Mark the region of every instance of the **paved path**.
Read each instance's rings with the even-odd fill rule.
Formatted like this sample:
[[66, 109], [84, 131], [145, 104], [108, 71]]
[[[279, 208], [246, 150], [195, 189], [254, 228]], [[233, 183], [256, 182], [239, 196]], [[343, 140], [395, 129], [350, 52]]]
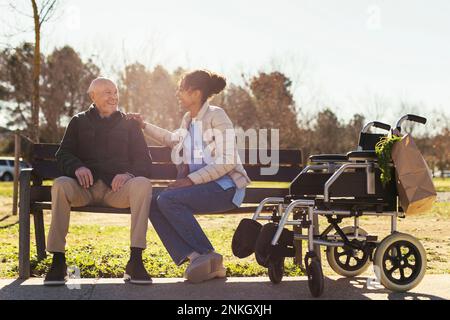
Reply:
[[[218, 279], [195, 285], [187, 283], [182, 279], [174, 278], [154, 279], [154, 284], [149, 286], [139, 286], [126, 284], [120, 279], [88, 279], [72, 280], [68, 282], [69, 286], [48, 288], [43, 286], [41, 278], [35, 278], [24, 281], [11, 279], [5, 280], [0, 280], [0, 300], [13, 299], [85, 299], [89, 300], [108, 299], [140, 299], [151, 300], [155, 299], [198, 300], [216, 299], [221, 300], [267, 300], [312, 299], [309, 292], [306, 277], [299, 277], [285, 278], [281, 284], [273, 286], [267, 277], [255, 277], [253, 278], [236, 278]], [[366, 278], [359, 278], [349, 279], [338, 277], [330, 277], [326, 278], [324, 294], [320, 299], [356, 299], [360, 300], [375, 299], [385, 300], [440, 299], [450, 299], [450, 275], [427, 275], [418, 287], [407, 293], [393, 293], [383, 289], [366, 289]]]
[[450, 202], [450, 192], [438, 192], [437, 195], [437, 201], [440, 202]]
[[450, 202], [450, 192], [438, 192], [437, 198], [437, 202]]

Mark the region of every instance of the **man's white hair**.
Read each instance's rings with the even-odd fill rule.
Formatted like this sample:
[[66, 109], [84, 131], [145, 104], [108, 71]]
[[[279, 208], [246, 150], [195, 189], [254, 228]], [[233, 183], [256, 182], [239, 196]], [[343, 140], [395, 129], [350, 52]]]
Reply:
[[91, 83], [87, 92], [88, 94], [92, 94], [90, 93], [94, 92], [96, 86], [103, 83], [111, 83], [115, 85], [117, 88], [117, 86], [114, 80], [111, 79], [106, 77], [99, 77], [95, 79], [91, 82]]

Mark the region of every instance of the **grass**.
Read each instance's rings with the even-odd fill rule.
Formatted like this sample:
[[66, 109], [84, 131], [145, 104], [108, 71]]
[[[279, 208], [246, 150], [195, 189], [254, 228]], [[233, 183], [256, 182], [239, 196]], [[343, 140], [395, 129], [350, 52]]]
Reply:
[[[129, 215], [115, 215], [72, 213], [70, 230], [67, 240], [67, 250], [68, 265], [77, 266], [81, 272], [81, 277], [122, 277], [129, 255]], [[450, 255], [450, 202], [441, 202], [435, 204], [431, 212], [425, 215], [407, 217], [399, 220], [399, 230], [417, 236], [424, 245], [428, 254], [428, 273], [450, 273], [449, 261]], [[217, 251], [223, 254], [228, 276], [267, 276], [267, 270], [257, 264], [254, 256], [244, 259], [234, 257], [231, 250], [231, 240], [235, 229], [242, 218], [251, 216], [248, 215], [199, 216], [198, 220]], [[12, 183], [0, 183], [0, 278], [14, 278], [18, 276], [18, 230], [17, 217], [10, 216], [12, 199]], [[153, 228], [149, 226], [147, 237], [148, 248], [144, 253], [144, 261], [147, 269], [153, 277], [182, 277], [186, 265], [178, 267], [172, 261]], [[383, 237], [389, 233], [389, 222], [386, 218], [362, 217], [361, 226], [371, 233]], [[37, 262], [33, 224], [31, 222], [31, 250], [32, 272], [34, 276], [43, 276], [49, 268], [51, 262], [50, 258]], [[285, 276], [294, 276], [303, 275], [302, 271], [292, 263], [292, 259], [286, 259], [285, 268]], [[445, 190], [450, 187], [447, 179], [436, 183]], [[46, 211], [45, 216], [46, 235], [50, 224], [50, 214]], [[327, 263], [323, 262], [325, 274], [333, 274]], [[254, 187], [262, 187], [273, 183], [259, 183]], [[320, 226], [325, 226], [326, 221], [321, 221]]]
[[3, 197], [12, 197], [13, 195], [13, 183], [11, 182], [0, 182], [0, 196]]
[[450, 192], [450, 178], [434, 178], [433, 181], [437, 192]]
[[[122, 277], [129, 254], [129, 216], [125, 215], [116, 216], [112, 215], [72, 213], [70, 232], [67, 238], [67, 256], [69, 265], [76, 266], [80, 269], [82, 277], [94, 278], [99, 277]], [[409, 217], [399, 220], [399, 230], [412, 234], [419, 238], [426, 248], [428, 255], [428, 273], [450, 273], [450, 268], [448, 262], [450, 255], [450, 216], [450, 203], [436, 203], [432, 211], [426, 215]], [[228, 216], [199, 216], [198, 220], [217, 251], [223, 254], [228, 276], [267, 276], [267, 270], [257, 264], [253, 255], [245, 259], [239, 259], [233, 256], [231, 249], [231, 241], [233, 233], [239, 222], [245, 215], [232, 215]], [[150, 227], [147, 236], [148, 247], [144, 254], [144, 264], [153, 277], [182, 277], [186, 265], [179, 267], [174, 264], [159, 239], [154, 229]], [[0, 222], [0, 278], [13, 278], [18, 276], [17, 258], [18, 254], [18, 224], [14, 224], [16, 217], [9, 217]], [[380, 235], [380, 240], [389, 233], [389, 220], [385, 218], [363, 217], [360, 225], [372, 234]], [[43, 276], [48, 269], [51, 262], [50, 258], [37, 262], [34, 237], [32, 236], [31, 252], [32, 274], [39, 277]], [[285, 270], [286, 276], [297, 276], [303, 274], [301, 270], [293, 264], [292, 259], [286, 259]], [[50, 214], [46, 212], [45, 216], [46, 234], [48, 233]], [[334, 274], [325, 261], [324, 266], [324, 272], [329, 275]], [[321, 226], [325, 226], [325, 221], [321, 221]], [[32, 235], [34, 231], [32, 226]]]
[[[67, 251], [68, 265], [76, 266], [80, 269], [82, 277], [94, 278], [99, 277], [122, 277], [129, 255], [129, 216], [114, 217], [119, 225], [100, 225], [98, 220], [93, 224], [88, 221], [90, 214], [81, 214], [73, 213], [71, 217], [72, 222], [67, 240]], [[265, 275], [267, 271], [256, 263], [253, 257], [241, 260], [232, 255], [230, 243], [233, 233], [242, 216], [227, 217], [223, 216], [203, 216], [198, 219], [216, 250], [224, 255], [228, 276], [258, 276]], [[147, 239], [148, 248], [144, 252], [144, 264], [153, 277], [182, 277], [186, 264], [179, 268], [172, 261], [153, 228], [149, 228]], [[18, 275], [17, 257], [18, 253], [18, 224], [12, 223], [17, 217], [10, 217], [0, 223], [0, 278], [12, 278]], [[37, 261], [34, 237], [32, 237], [31, 253], [32, 271], [33, 276], [43, 276], [50, 266], [51, 261], [50, 257], [42, 261]], [[302, 271], [291, 262], [286, 263], [286, 274], [292, 276], [302, 275]], [[49, 214], [46, 214], [46, 234], [48, 234]], [[99, 219], [107, 220], [112, 215], [102, 215]], [[34, 234], [33, 226], [30, 234]]]

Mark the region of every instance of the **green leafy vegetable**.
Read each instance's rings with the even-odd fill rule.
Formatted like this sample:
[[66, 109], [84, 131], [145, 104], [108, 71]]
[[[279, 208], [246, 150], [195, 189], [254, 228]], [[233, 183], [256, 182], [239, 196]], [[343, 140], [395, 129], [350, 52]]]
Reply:
[[392, 161], [391, 153], [393, 147], [395, 143], [401, 140], [401, 137], [394, 135], [393, 135], [383, 138], [376, 144], [375, 149], [378, 159], [379, 166], [381, 171], [381, 180], [384, 186], [392, 180], [391, 174], [390, 164]]

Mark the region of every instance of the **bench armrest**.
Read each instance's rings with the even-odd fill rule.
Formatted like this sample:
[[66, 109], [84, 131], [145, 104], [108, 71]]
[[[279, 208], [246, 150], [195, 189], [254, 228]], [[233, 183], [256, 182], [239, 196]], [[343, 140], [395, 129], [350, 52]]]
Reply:
[[20, 170], [19, 181], [22, 187], [23, 186], [27, 185], [30, 186], [31, 184], [31, 179], [32, 173], [34, 169], [32, 168], [25, 168]]

